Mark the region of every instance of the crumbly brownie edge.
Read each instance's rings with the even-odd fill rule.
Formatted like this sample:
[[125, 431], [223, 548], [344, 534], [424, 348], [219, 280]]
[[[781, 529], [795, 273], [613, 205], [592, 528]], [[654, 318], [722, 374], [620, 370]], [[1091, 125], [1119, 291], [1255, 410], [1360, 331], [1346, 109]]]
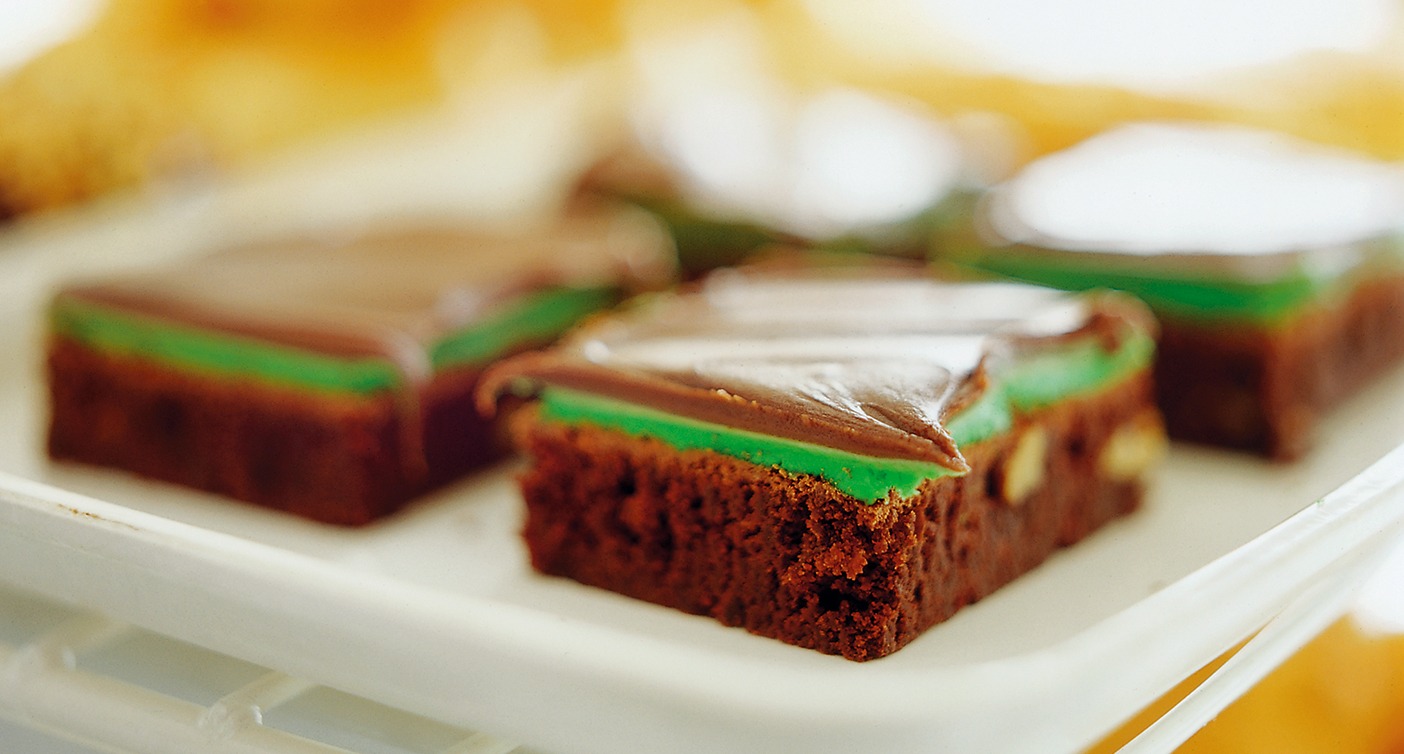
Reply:
[[1163, 318], [1156, 370], [1157, 393], [1170, 435], [1176, 439], [1254, 452], [1282, 461], [1296, 460], [1310, 450], [1316, 425], [1323, 414], [1364, 387], [1404, 358], [1404, 274], [1362, 282], [1341, 304], [1313, 309], [1278, 327], [1204, 325]]
[[417, 394], [417, 406], [389, 394], [363, 398], [322, 395], [242, 381], [189, 374], [136, 357], [104, 355], [63, 336], [51, 337], [46, 365], [50, 398], [50, 417], [47, 445], [51, 459], [119, 468], [144, 476], [220, 494], [326, 523], [351, 526], [364, 525], [401, 509], [409, 500], [502, 456], [506, 446], [494, 425], [480, 418], [471, 401], [478, 374], [466, 371], [443, 376]]
[[[679, 452], [658, 442], [587, 426], [573, 427], [536, 420], [532, 411], [520, 413], [514, 425], [519, 444], [533, 460], [520, 479], [527, 509], [524, 535], [535, 569], [718, 620], [771, 638], [860, 661], [889, 655], [962, 607], [985, 596], [1116, 517], [1136, 509], [1143, 494], [1138, 474], [1104, 474], [1109, 440], [1119, 430], [1160, 438], [1159, 416], [1152, 406], [1150, 376], [1141, 374], [1097, 394], [1068, 401], [1021, 420], [1015, 430], [965, 449], [971, 473], [929, 481], [911, 498], [868, 506], [815, 477], [798, 476], [707, 451]], [[1022, 441], [1042, 431], [1048, 443], [1033, 490], [1013, 504], [1006, 499], [1008, 485], [1028, 483], [1010, 479]]]

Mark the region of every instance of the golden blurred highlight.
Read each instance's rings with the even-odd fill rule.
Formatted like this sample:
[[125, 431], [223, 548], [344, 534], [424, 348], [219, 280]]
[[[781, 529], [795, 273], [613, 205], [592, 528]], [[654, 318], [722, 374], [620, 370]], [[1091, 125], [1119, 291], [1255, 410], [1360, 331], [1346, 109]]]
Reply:
[[[623, 58], [627, 34], [673, 27], [730, 5], [704, 0], [665, 3], [553, 0], [112, 0], [89, 29], [43, 53], [0, 83], [0, 218], [77, 203], [110, 191], [141, 185], [156, 176], [237, 165], [381, 121], [443, 108], [447, 104], [473, 108], [472, 98], [490, 83], [544, 68], [563, 69]], [[601, 97], [615, 97], [622, 78], [601, 79]]]
[[[1353, 618], [1347, 617], [1337, 621], [1177, 749], [1177, 754], [1400, 754], [1404, 751], [1404, 635], [1373, 635], [1361, 629]], [[1233, 654], [1232, 650], [1202, 669], [1089, 750], [1086, 754], [1113, 754], [1202, 683]]]
[[428, 104], [441, 96], [433, 48], [428, 43], [455, 5], [445, 0], [418, 0], [396, 4], [361, 1], [352, 7], [328, 0], [115, 0], [87, 32], [42, 54], [0, 85], [0, 213], [18, 214], [80, 201], [105, 191], [141, 183], [156, 174], [228, 162], [294, 144], [310, 134], [334, 131], [351, 123]]

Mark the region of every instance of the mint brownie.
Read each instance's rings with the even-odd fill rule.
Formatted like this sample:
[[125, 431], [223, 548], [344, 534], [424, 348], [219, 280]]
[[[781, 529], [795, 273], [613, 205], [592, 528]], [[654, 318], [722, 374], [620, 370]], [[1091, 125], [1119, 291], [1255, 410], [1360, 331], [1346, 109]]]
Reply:
[[1295, 460], [1309, 449], [1319, 417], [1404, 357], [1404, 256], [1397, 230], [1404, 213], [1400, 173], [1393, 167], [1348, 154], [1303, 146], [1283, 136], [1234, 128], [1144, 123], [1119, 129], [1037, 162], [986, 198], [981, 215], [982, 237], [948, 243], [941, 257], [963, 268], [1069, 289], [1116, 288], [1135, 294], [1149, 304], [1162, 324], [1156, 378], [1159, 399], [1171, 437], [1257, 452], [1281, 460]]
[[1079, 296], [1023, 284], [944, 284], [905, 273], [827, 270], [805, 273], [727, 271], [711, 275], [698, 290], [646, 298], [585, 328], [554, 348], [506, 360], [488, 370], [480, 395], [486, 410], [505, 395], [536, 400], [514, 418], [514, 435], [532, 464], [520, 479], [527, 509], [525, 539], [536, 569], [719, 620], [765, 636], [855, 660], [880, 658], [1140, 503], [1144, 474], [1157, 460], [1164, 439], [1149, 380], [1154, 338], [1150, 317], [1135, 301], [1117, 295]]
[[506, 453], [502, 432], [476, 412], [472, 395], [482, 368], [500, 357], [546, 344], [578, 320], [665, 273], [666, 239], [656, 225], [634, 213], [578, 216], [540, 237], [511, 239], [472, 235], [456, 230], [372, 234], [351, 240], [300, 240], [240, 247], [140, 274], [73, 285], [59, 292], [52, 303], [47, 367], [51, 404], [48, 450], [53, 459], [115, 467], [334, 524], [361, 525], [390, 514], [410, 500]]

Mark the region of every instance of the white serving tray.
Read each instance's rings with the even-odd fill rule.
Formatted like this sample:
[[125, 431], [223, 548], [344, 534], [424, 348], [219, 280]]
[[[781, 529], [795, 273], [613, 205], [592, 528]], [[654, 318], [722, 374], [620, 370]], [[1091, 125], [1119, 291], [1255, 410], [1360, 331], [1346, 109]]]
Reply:
[[885, 659], [860, 665], [767, 640], [699, 618], [531, 573], [517, 535], [519, 512], [509, 466], [473, 477], [381, 525], [354, 531], [328, 528], [114, 472], [49, 464], [42, 456], [43, 394], [39, 368], [42, 308], [55, 282], [71, 275], [159, 259], [199, 245], [203, 227], [170, 215], [157, 228], [110, 225], [97, 232], [19, 239], [0, 252], [0, 522], [0, 580], [273, 669], [429, 717], [559, 752], [1075, 752], [1089, 745], [1196, 669], [1262, 628], [1257, 638], [1199, 693], [1134, 745], [1141, 751], [1166, 751], [1346, 608], [1351, 588], [1383, 554], [1404, 512], [1404, 414], [1404, 374], [1392, 375], [1328, 421], [1317, 452], [1297, 466], [1280, 467], [1243, 456], [1176, 447], [1142, 511], [1112, 525]]

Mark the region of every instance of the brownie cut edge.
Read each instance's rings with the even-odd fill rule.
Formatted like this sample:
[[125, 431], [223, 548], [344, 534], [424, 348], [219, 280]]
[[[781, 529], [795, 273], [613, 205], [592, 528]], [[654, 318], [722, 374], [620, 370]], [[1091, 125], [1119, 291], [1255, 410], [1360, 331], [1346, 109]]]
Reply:
[[[536, 570], [714, 619], [773, 639], [862, 662], [889, 655], [968, 604], [976, 602], [1112, 520], [1138, 508], [1145, 488], [1140, 474], [1151, 461], [1135, 455], [1158, 452], [1159, 416], [1152, 406], [1152, 379], [1145, 370], [1093, 394], [1069, 399], [1019, 419], [1014, 429], [963, 448], [970, 472], [928, 480], [911, 496], [867, 505], [816, 476], [791, 474], [706, 450], [677, 450], [660, 442], [583, 424], [571, 426], [539, 419], [533, 410], [522, 411], [513, 422], [516, 439], [533, 462], [520, 478], [527, 511], [524, 535]], [[1043, 446], [1030, 484], [1027, 463], [1016, 460], [1031, 437]], [[1012, 484], [1031, 489], [1013, 496]]]

